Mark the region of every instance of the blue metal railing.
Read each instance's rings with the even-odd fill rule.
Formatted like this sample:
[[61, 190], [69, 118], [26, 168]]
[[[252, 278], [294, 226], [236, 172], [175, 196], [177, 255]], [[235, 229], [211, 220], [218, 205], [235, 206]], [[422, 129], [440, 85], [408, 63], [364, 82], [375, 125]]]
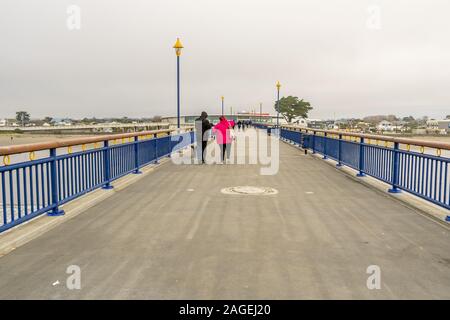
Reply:
[[310, 128], [306, 132], [299, 130], [293, 130], [281, 128], [280, 138], [322, 155], [326, 158], [328, 157], [338, 162], [338, 166], [345, 165], [358, 171], [358, 176], [368, 175], [391, 185], [389, 192], [395, 193], [403, 190], [450, 210], [450, 158], [439, 155], [439, 156], [424, 153], [400, 149], [399, 142], [394, 142], [392, 147], [387, 144], [381, 146], [368, 143], [363, 136], [353, 141], [342, 139], [345, 134], [335, 134], [328, 136], [324, 130], [320, 130], [322, 135]]
[[0, 217], [0, 232], [4, 231], [44, 213], [51, 215], [58, 215], [63, 213], [59, 206], [93, 190], [101, 187], [107, 189], [112, 188], [111, 182], [125, 175], [132, 173], [140, 173], [140, 168], [148, 164], [157, 162], [160, 158], [168, 156], [173, 152], [188, 146], [194, 141], [194, 132], [186, 132], [181, 134], [158, 137], [155, 132], [152, 139], [139, 140], [137, 135], [131, 140], [116, 144], [111, 144], [112, 140], [105, 140], [102, 147], [57, 155], [56, 148], [49, 149], [49, 155], [41, 159], [21, 162], [13, 164], [6, 163], [0, 167], [0, 194], [1, 198]]
[[[418, 141], [407, 139], [385, 139], [381, 137], [332, 131], [309, 129], [291, 129], [282, 127], [280, 131], [280, 139], [284, 140], [310, 150], [314, 153], [322, 154], [326, 158], [330, 158], [337, 161], [337, 167], [345, 165], [358, 171], [358, 176], [368, 175], [391, 185], [389, 192], [394, 193], [403, 190], [450, 210], [450, 158], [441, 155], [441, 145], [445, 145], [447, 153], [450, 149], [447, 144]], [[424, 145], [428, 145], [438, 151], [436, 155], [424, 153]], [[386, 142], [384, 146], [371, 144], [369, 139], [364, 136], [368, 136], [373, 139]], [[420, 146], [420, 152], [410, 150], [410, 145], [415, 143], [416, 146]], [[268, 129], [267, 124], [254, 124], [256, 128]], [[400, 149], [400, 143], [395, 140], [404, 141], [407, 149]], [[393, 145], [389, 146], [389, 141], [393, 141]]]

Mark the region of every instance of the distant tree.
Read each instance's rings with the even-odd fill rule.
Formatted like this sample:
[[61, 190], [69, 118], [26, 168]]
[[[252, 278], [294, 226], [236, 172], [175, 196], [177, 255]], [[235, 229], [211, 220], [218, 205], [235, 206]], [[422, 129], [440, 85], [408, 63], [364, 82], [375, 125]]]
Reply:
[[446, 119], [450, 119], [450, 115], [448, 115], [447, 114]]
[[403, 116], [402, 121], [407, 122], [411, 122], [415, 121], [414, 117], [412, 116], [407, 116], [409, 117], [404, 117]]
[[279, 111], [276, 101], [274, 107], [275, 111], [279, 112], [285, 119], [289, 124], [294, 118], [299, 117], [307, 118], [309, 111], [313, 109], [310, 105], [310, 103], [301, 99], [300, 101], [298, 97], [291, 96], [286, 97], [282, 97], [279, 102]]
[[53, 120], [53, 118], [48, 116], [44, 118], [43, 121], [45, 123], [49, 123], [50, 124]]
[[30, 114], [28, 112], [24, 111], [20, 111], [16, 112], [16, 120], [22, 124], [22, 126], [29, 122], [30, 120]]
[[390, 122], [398, 121], [399, 119], [394, 115], [387, 115], [386, 120]]
[[153, 116], [151, 119], [152, 122], [161, 122], [162, 118], [161, 116], [155, 115], [157, 116]]
[[426, 124], [426, 123], [429, 119], [428, 116], [422, 116], [424, 117], [417, 118], [416, 121], [419, 124], [417, 125], [422, 125], [422, 126]]
[[132, 123], [133, 121], [134, 120], [129, 118], [125, 116], [119, 119], [117, 119], [117, 122], [122, 123]]
[[371, 116], [367, 116], [363, 118], [363, 121], [369, 123], [373, 124], [377, 124], [383, 120], [386, 120], [386, 116], [380, 115], [373, 115]]

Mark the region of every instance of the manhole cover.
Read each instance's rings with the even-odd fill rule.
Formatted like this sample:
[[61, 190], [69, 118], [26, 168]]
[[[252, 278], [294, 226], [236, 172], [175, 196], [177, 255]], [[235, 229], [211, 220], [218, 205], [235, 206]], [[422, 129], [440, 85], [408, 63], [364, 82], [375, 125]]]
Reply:
[[221, 192], [225, 194], [231, 194], [250, 195], [273, 195], [278, 193], [279, 192], [275, 189], [268, 187], [243, 186], [237, 186], [235, 187], [230, 187], [222, 189]]

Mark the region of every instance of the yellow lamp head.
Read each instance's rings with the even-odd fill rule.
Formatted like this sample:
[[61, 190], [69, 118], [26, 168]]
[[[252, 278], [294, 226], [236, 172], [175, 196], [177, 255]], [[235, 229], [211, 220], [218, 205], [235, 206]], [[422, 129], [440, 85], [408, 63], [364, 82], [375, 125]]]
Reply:
[[224, 96], [221, 96], [221, 100], [223, 101], [224, 100]]
[[181, 54], [181, 49], [184, 48], [179, 38], [177, 38], [177, 40], [173, 47], [175, 50], [177, 56], [180, 56]]
[[279, 81], [277, 81], [276, 85], [277, 89], [280, 89], [281, 85]]

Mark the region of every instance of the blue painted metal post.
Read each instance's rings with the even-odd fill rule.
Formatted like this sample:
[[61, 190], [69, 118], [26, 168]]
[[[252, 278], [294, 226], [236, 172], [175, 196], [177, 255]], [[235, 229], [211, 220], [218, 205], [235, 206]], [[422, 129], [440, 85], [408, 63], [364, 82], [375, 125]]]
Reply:
[[139, 164], [139, 143], [138, 136], [135, 136], [134, 139], [134, 146], [135, 164], [135, 170], [132, 172], [135, 174], [140, 174], [143, 172], [138, 169], [140, 169]]
[[316, 153], [315, 150], [315, 139], [316, 131], [313, 131], [312, 140], [312, 148], [313, 152], [311, 153], [315, 154]]
[[181, 56], [177, 55], [177, 127], [179, 130], [180, 126], [180, 57]]
[[57, 165], [56, 150], [55, 148], [50, 149], [50, 150], [51, 164], [50, 162], [51, 178], [51, 199], [53, 207], [52, 211], [51, 211], [47, 214], [50, 216], [57, 216], [64, 215], [64, 211], [59, 209], [58, 185]]
[[114, 187], [110, 185], [111, 179], [111, 167], [110, 154], [109, 141], [105, 139], [104, 144], [104, 167], [105, 183], [102, 187], [102, 189], [111, 189]]
[[360, 138], [359, 153], [359, 173], [356, 175], [359, 177], [363, 177], [365, 176], [364, 171], [364, 138], [362, 137]]
[[[172, 152], [171, 148], [169, 148], [169, 152], [167, 156], [168, 156], [169, 159], [171, 156], [171, 150]], [[171, 136], [171, 132], [168, 132], [168, 135]], [[171, 140], [172, 139], [169, 139], [169, 144]], [[178, 133], [179, 135], [179, 132]], [[181, 153], [181, 150], [180, 151]]]
[[154, 134], [155, 150], [155, 159], [154, 163], [157, 164], [159, 163], [158, 150], [158, 144], [157, 133]]
[[327, 159], [327, 143], [328, 137], [327, 139], [327, 134], [325, 131], [324, 136], [324, 150], [323, 159]]
[[342, 157], [341, 158], [342, 144], [342, 134], [339, 134], [338, 147], [338, 163], [336, 165], [337, 167], [341, 167], [342, 165], [342, 161], [341, 163]]
[[393, 152], [393, 156], [392, 177], [392, 188], [387, 191], [390, 193], [399, 193], [402, 191], [396, 186], [398, 186], [399, 176], [399, 143], [395, 141], [394, 146]]

